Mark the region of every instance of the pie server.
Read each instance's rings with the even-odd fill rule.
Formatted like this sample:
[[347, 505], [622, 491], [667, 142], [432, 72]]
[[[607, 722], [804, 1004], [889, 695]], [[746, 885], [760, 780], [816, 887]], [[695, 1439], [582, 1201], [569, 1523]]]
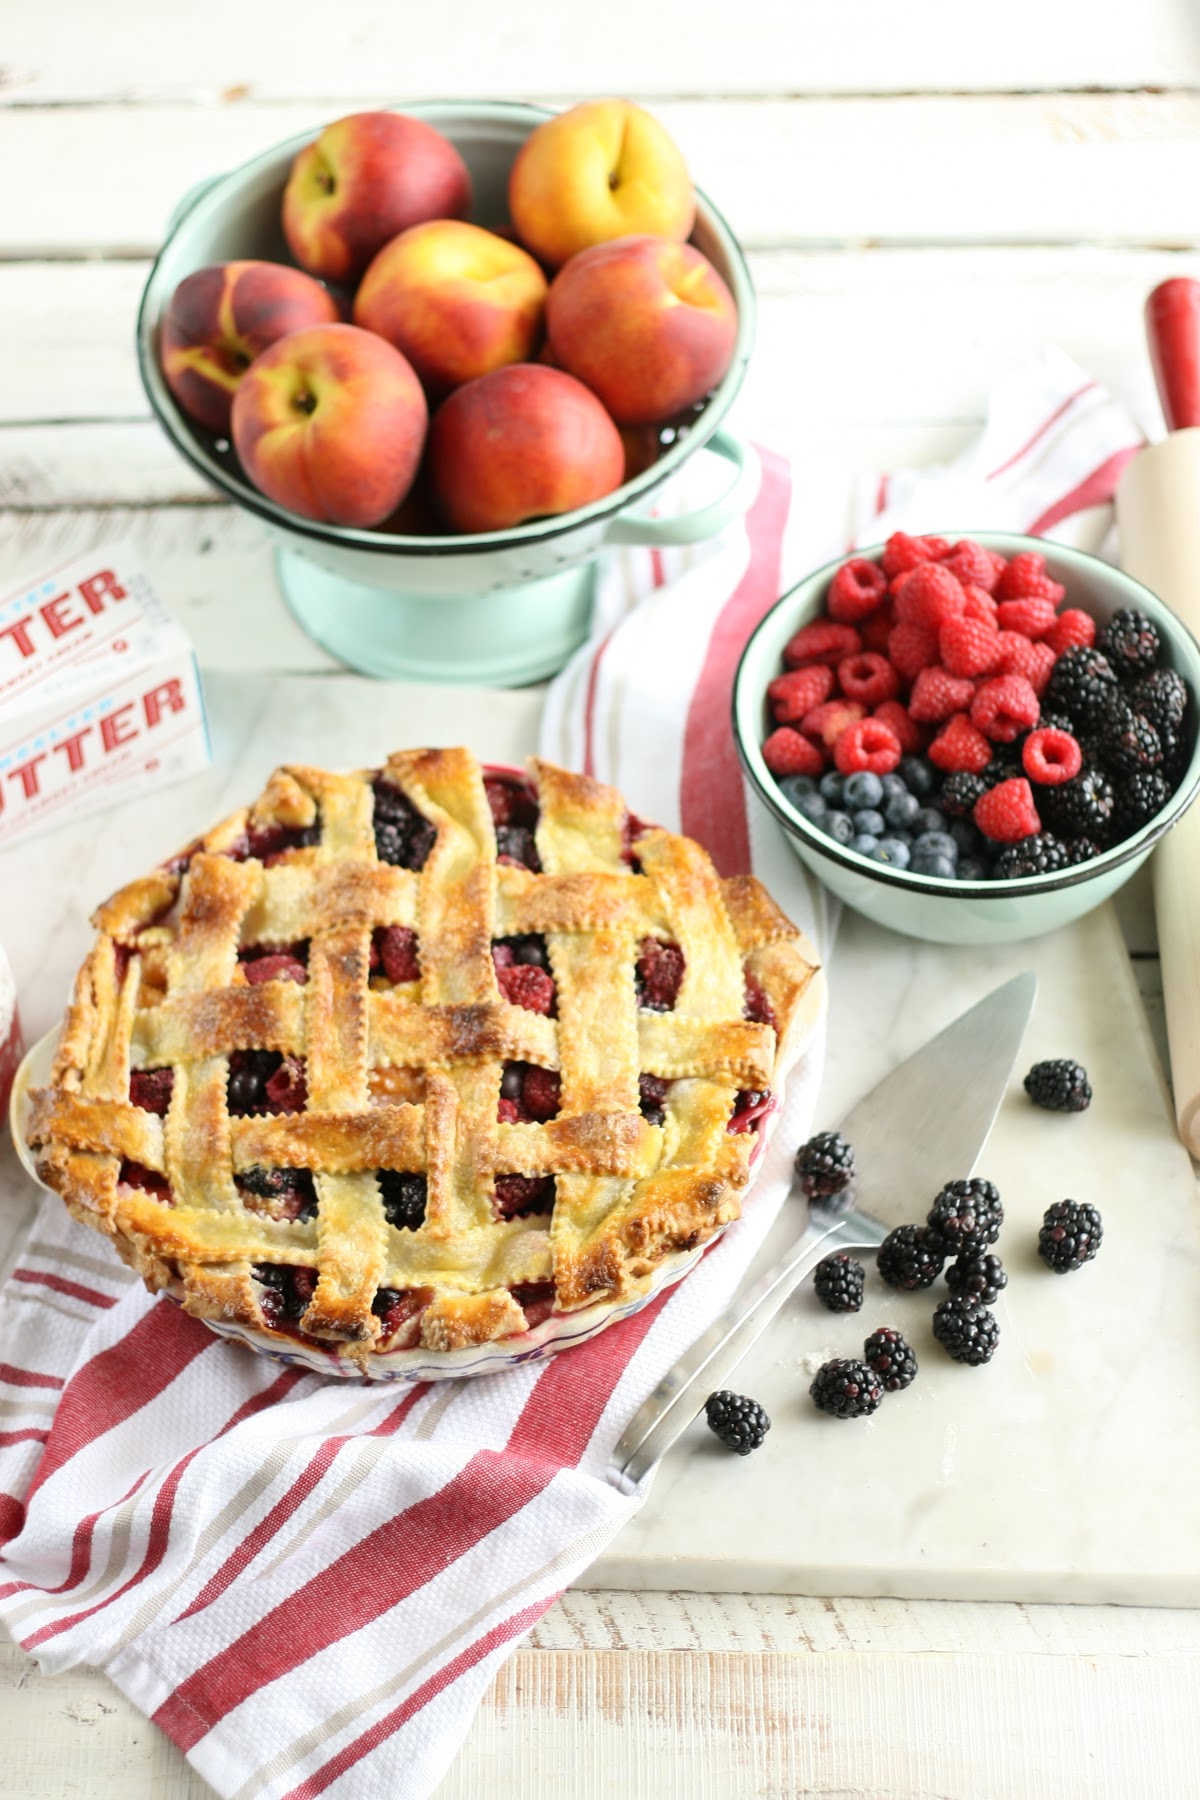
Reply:
[[[839, 1129], [854, 1147], [858, 1172], [851, 1204], [813, 1203], [801, 1235], [743, 1288], [657, 1386], [616, 1445], [609, 1476], [629, 1493], [696, 1417], [708, 1395], [720, 1387], [790, 1295], [820, 1259], [836, 1249], [876, 1249], [900, 1218], [893, 1217], [898, 1201], [904, 1216], [922, 1213], [945, 1182], [969, 1176], [988, 1137], [1012, 1072], [1036, 996], [1036, 976], [1030, 971], [1010, 979], [955, 1020], [892, 1071], [845, 1116]], [[807, 1208], [797, 1184], [793, 1192]]]

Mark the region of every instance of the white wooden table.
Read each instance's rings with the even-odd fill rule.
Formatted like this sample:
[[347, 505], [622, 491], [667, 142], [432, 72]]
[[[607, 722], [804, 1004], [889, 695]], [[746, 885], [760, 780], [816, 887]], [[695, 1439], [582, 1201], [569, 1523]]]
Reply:
[[[723, 0], [612, 0], [602, 9], [461, 0], [453, 10], [342, 0], [337, 9], [273, 0], [242, 8], [61, 0], [53, 7], [7, 7], [0, 39], [0, 161], [8, 174], [0, 214], [0, 578], [125, 531], [141, 542], [207, 668], [280, 668], [318, 678], [334, 665], [283, 613], [259, 527], [215, 501], [148, 420], [131, 351], [136, 298], [171, 205], [193, 180], [346, 109], [409, 97], [482, 93], [555, 101], [601, 92], [635, 93], [659, 112], [748, 247], [761, 301], [760, 341], [741, 419], [790, 454], [814, 509], [830, 503], [848, 469], [948, 455], [978, 427], [991, 374], [1022, 343], [1056, 340], [1152, 425], [1155, 411], [1140, 341], [1140, 302], [1155, 280], [1200, 269], [1200, 19], [1191, 0], [1094, 7], [1019, 0], [985, 15], [954, 0], [764, 0], [736, 9]], [[573, 1799], [819, 1795], [881, 1800], [1064, 1800], [1200, 1793], [1200, 1732], [1194, 1698], [1200, 1619], [1188, 1612], [963, 1604], [579, 1593], [557, 1605], [495, 1683], [443, 1794], [522, 1796], [550, 1784]], [[176, 1800], [208, 1792], [176, 1752], [103, 1679], [84, 1672], [44, 1681], [20, 1651], [0, 1648], [0, 1796]], [[1153, 1019], [1159, 994], [1147, 888], [1138, 883], [1124, 900], [1124, 920]]]

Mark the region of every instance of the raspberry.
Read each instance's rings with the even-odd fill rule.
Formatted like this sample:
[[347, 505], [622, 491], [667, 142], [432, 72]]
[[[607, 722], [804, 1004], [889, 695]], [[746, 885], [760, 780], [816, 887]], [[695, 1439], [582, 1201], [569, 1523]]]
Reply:
[[162, 1117], [167, 1113], [172, 1093], [174, 1072], [171, 1067], [156, 1067], [149, 1069], [132, 1071], [129, 1080], [129, 1096], [131, 1105]]
[[909, 681], [913, 680], [921, 670], [936, 663], [939, 655], [937, 634], [931, 629], [909, 623], [900, 622], [891, 630], [888, 640], [888, 657], [902, 678]]
[[980, 621], [995, 628], [999, 606], [990, 593], [978, 586], [972, 584], [964, 586], [965, 603], [963, 617]]
[[1009, 562], [994, 590], [998, 600], [1033, 598], [1049, 600], [1056, 607], [1065, 596], [1065, 589], [1045, 573], [1045, 556], [1036, 552], [1024, 552], [1016, 555]]
[[819, 739], [828, 751], [833, 749], [841, 733], [851, 725], [864, 718], [866, 709], [856, 701], [833, 699], [813, 709], [801, 722], [801, 729], [808, 737]]
[[777, 776], [799, 774], [818, 775], [824, 767], [824, 755], [811, 741], [789, 726], [780, 726], [767, 737], [762, 746], [763, 759], [770, 771]]
[[1082, 754], [1078, 741], [1070, 733], [1056, 729], [1040, 729], [1031, 733], [1023, 745], [1022, 754], [1023, 767], [1031, 780], [1050, 786], [1057, 786], [1074, 778], [1079, 772], [1082, 765]]
[[872, 612], [884, 601], [887, 591], [887, 577], [878, 565], [864, 558], [854, 558], [843, 565], [834, 576], [828, 593], [827, 610], [830, 617], [838, 623], [853, 625]]
[[918, 752], [924, 744], [925, 736], [918, 724], [912, 720], [906, 708], [898, 700], [889, 700], [874, 709], [872, 717], [886, 725], [895, 735], [904, 753], [909, 754]]
[[975, 690], [973, 682], [966, 678], [953, 675], [943, 668], [935, 666], [920, 670], [915, 680], [909, 702], [909, 713], [915, 721], [936, 723], [965, 710], [971, 706]]
[[997, 618], [1000, 630], [1017, 632], [1028, 638], [1039, 638], [1054, 625], [1056, 617], [1055, 606], [1047, 599], [1031, 596], [1000, 601]]
[[946, 772], [965, 771], [976, 774], [981, 773], [991, 760], [991, 747], [987, 739], [971, 724], [968, 714], [959, 711], [950, 718], [929, 747], [928, 754], [930, 761]]
[[936, 558], [940, 554], [944, 554], [949, 547], [945, 540], [929, 538], [914, 538], [902, 532], [894, 532], [887, 541], [881, 556], [882, 569], [889, 579]]
[[638, 1006], [658, 1013], [674, 1010], [685, 968], [684, 953], [678, 944], [648, 935], [640, 939], [635, 972]]
[[525, 1114], [532, 1120], [542, 1122], [556, 1117], [559, 1111], [561, 1098], [560, 1076], [557, 1072], [531, 1064], [524, 1072], [521, 1088], [521, 1101]]
[[834, 672], [828, 665], [814, 664], [776, 677], [768, 684], [767, 691], [775, 720], [782, 725], [795, 723], [816, 706], [829, 697], [834, 685]]
[[985, 681], [978, 689], [970, 706], [971, 722], [991, 741], [1005, 743], [1012, 742], [1021, 732], [1034, 726], [1038, 720], [1040, 708], [1037, 695], [1028, 680], [1020, 675], [1008, 674]]
[[901, 752], [899, 740], [887, 725], [876, 719], [867, 719], [851, 725], [839, 735], [835, 749], [835, 761], [838, 769], [843, 775], [866, 770], [878, 775], [890, 773], [899, 763]]
[[987, 673], [997, 667], [1001, 654], [997, 632], [993, 626], [981, 620], [964, 616], [947, 622], [939, 629], [938, 640], [942, 664], [950, 674], [961, 677], [976, 677]]
[[997, 673], [1023, 676], [1039, 696], [1045, 691], [1055, 665], [1055, 654], [1047, 644], [1032, 641], [1019, 633], [1007, 630], [999, 633], [1001, 654]]
[[832, 667], [845, 658], [858, 653], [862, 646], [858, 632], [848, 625], [822, 618], [813, 621], [800, 628], [788, 642], [784, 649], [783, 660], [790, 669], [814, 663], [825, 663]]
[[379, 931], [377, 940], [381, 963], [388, 980], [396, 984], [420, 980], [420, 968], [415, 930], [405, 927], [385, 927]]
[[845, 697], [871, 707], [875, 706], [895, 697], [899, 690], [899, 675], [884, 656], [872, 652], [863, 652], [840, 663], [836, 672]]
[[545, 970], [530, 964], [512, 964], [496, 967], [496, 978], [504, 998], [512, 1004], [545, 1016], [552, 1016], [555, 1000], [555, 985], [553, 979]]
[[1034, 804], [1032, 790], [1027, 779], [1016, 777], [1002, 781], [982, 795], [973, 809], [974, 824], [992, 841], [1002, 843], [1015, 843], [1040, 831], [1041, 823]]
[[962, 615], [966, 603], [963, 588], [952, 573], [942, 564], [923, 564], [899, 579], [895, 586], [896, 616], [901, 622], [918, 624], [936, 629], [948, 620]]
[[280, 979], [293, 981], [300, 985], [307, 985], [308, 975], [306, 965], [290, 954], [281, 953], [257, 956], [242, 963], [247, 983], [253, 987], [271, 980]]
[[1001, 571], [996, 567], [991, 553], [973, 540], [960, 540], [953, 547], [949, 555], [941, 559], [941, 565], [949, 570], [964, 588], [969, 584], [977, 586], [990, 594], [997, 582]]
[[882, 654], [887, 652], [889, 634], [895, 623], [894, 608], [890, 601], [880, 607], [861, 623], [861, 635], [864, 649]]
[[1090, 615], [1078, 608], [1070, 608], [1057, 615], [1053, 625], [1044, 637], [1043, 642], [1052, 649], [1056, 658], [1071, 646], [1091, 646], [1095, 643], [1096, 631], [1095, 622]]

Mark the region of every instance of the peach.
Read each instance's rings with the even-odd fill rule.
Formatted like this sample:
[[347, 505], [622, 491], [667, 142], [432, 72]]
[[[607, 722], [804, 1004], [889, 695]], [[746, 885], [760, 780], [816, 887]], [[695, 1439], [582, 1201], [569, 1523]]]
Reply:
[[426, 435], [427, 407], [421, 384], [407, 360], [384, 340], [351, 324], [332, 324], [299, 331], [277, 341], [254, 361], [237, 390], [232, 409], [232, 439], [248, 479], [274, 502], [309, 519], [365, 528], [379, 524], [399, 507], [416, 475]]
[[443, 219], [411, 227], [387, 244], [370, 263], [354, 301], [354, 322], [381, 335], [405, 354], [429, 389], [443, 392], [507, 364], [528, 360], [540, 335], [547, 282], [537, 263], [523, 249], [471, 223]]
[[465, 163], [450, 141], [422, 120], [391, 112], [363, 112], [334, 121], [295, 158], [284, 193], [282, 215], [283, 232], [295, 260], [312, 273], [332, 281], [354, 281], [384, 244], [412, 225], [431, 219], [464, 217], [471, 205], [471, 182]]
[[695, 198], [686, 164], [673, 140], [653, 116], [626, 100], [600, 100], [582, 103], [536, 127], [520, 150], [509, 175], [509, 210], [520, 239], [542, 262], [555, 269], [581, 250], [612, 239], [642, 233], [680, 242], [688, 237], [694, 220]]
[[594, 395], [570, 375], [539, 364], [508, 365], [457, 389], [436, 412], [430, 432], [429, 470], [438, 504], [451, 526], [466, 533], [494, 531], [587, 505], [616, 489], [623, 480], [624, 452], [617, 430]]
[[179, 406], [213, 433], [227, 434], [233, 397], [247, 367], [263, 350], [285, 334], [305, 327], [334, 322], [339, 317], [335, 299], [311, 276], [279, 263], [245, 260], [205, 267], [184, 278], [175, 289], [163, 319], [160, 346], [163, 373]]
[[635, 235], [581, 252], [560, 271], [550, 286], [546, 310], [548, 344], [560, 365], [592, 388], [618, 425], [650, 424], [667, 420], [699, 400], [720, 381], [732, 359], [738, 328], [737, 310], [730, 292], [713, 266], [693, 247]]

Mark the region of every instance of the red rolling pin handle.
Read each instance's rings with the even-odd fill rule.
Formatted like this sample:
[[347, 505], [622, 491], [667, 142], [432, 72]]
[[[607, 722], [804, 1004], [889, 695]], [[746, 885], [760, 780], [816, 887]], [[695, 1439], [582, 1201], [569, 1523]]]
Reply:
[[1151, 360], [1164, 417], [1169, 432], [1200, 425], [1200, 280], [1180, 276], [1166, 280], [1151, 291], [1145, 305], [1145, 320]]

